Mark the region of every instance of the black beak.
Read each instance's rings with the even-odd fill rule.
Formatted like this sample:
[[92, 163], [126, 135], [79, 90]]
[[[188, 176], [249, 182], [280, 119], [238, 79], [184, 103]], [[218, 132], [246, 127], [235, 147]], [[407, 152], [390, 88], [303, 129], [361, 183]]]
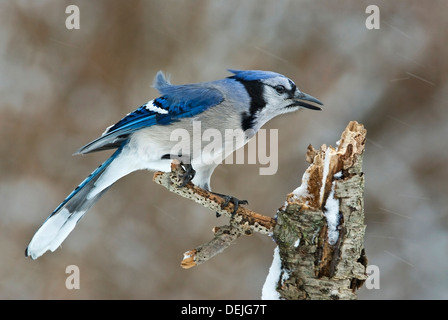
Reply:
[[[313, 110], [322, 110], [322, 108], [313, 104], [324, 105], [321, 101], [314, 97], [305, 93], [298, 91], [298, 93], [294, 96], [293, 101], [294, 99], [294, 105]], [[307, 102], [315, 103], [311, 104]]]

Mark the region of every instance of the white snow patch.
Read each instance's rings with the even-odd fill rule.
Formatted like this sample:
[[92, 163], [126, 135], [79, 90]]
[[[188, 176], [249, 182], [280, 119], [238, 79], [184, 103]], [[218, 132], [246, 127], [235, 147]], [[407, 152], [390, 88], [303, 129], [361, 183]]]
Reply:
[[288, 280], [290, 276], [290, 271], [288, 270], [283, 270], [283, 273], [281, 279], [281, 283], [283, 286], [284, 281]]
[[338, 179], [342, 178], [343, 175], [342, 170], [333, 175], [334, 178]]
[[334, 197], [334, 192], [335, 182], [333, 182], [331, 191], [327, 199], [325, 206], [325, 214], [327, 222], [328, 230], [328, 240], [331, 245], [335, 244], [338, 239], [339, 235], [338, 227], [339, 223], [339, 200]]
[[294, 247], [297, 248], [299, 246], [300, 242], [300, 238], [298, 238], [294, 243]]
[[276, 291], [277, 286], [281, 273], [281, 262], [278, 245], [274, 250], [273, 260], [271, 265], [269, 271], [262, 289], [262, 293], [261, 300], [280, 300], [280, 294]]
[[309, 173], [306, 171], [303, 176], [301, 185], [294, 190], [293, 193], [296, 198], [305, 197], [309, 195], [307, 190], [309, 177]]
[[333, 296], [338, 296], [339, 295], [339, 291], [335, 289], [333, 289], [332, 291], [331, 289], [330, 295]]

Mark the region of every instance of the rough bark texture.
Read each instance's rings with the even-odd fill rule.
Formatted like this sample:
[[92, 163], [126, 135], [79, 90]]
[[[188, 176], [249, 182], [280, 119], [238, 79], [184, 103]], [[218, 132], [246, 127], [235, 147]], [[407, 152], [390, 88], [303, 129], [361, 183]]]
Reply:
[[[337, 148], [324, 145], [318, 150], [308, 146], [307, 159], [311, 164], [303, 176], [302, 185], [289, 195], [285, 204], [278, 212], [276, 225], [274, 229], [274, 238], [279, 247], [282, 266], [282, 272], [277, 287], [281, 299], [356, 299], [356, 291], [367, 278], [366, 271], [367, 262], [363, 242], [365, 232], [363, 199], [364, 185], [364, 177], [362, 171], [362, 156], [364, 151], [366, 131], [362, 125], [352, 121], [346, 128], [337, 144]], [[331, 224], [327, 222], [326, 212], [330, 210], [330, 201], [337, 204], [338, 224], [332, 235], [336, 232], [338, 237], [332, 241], [329, 237]]]
[[275, 220], [270, 217], [264, 216], [241, 206], [240, 205], [235, 215], [232, 215], [234, 208], [232, 202], [223, 208], [224, 199], [208, 191], [195, 186], [191, 182], [181, 188], [182, 179], [181, 178], [184, 173], [183, 168], [177, 160], [173, 160], [171, 167], [171, 172], [157, 172], [154, 174], [153, 181], [163, 186], [172, 192], [186, 198], [191, 199], [209, 209], [214, 213], [231, 217], [229, 225], [213, 228], [214, 238], [208, 242], [201, 245], [184, 253], [184, 257], [180, 266], [186, 269], [199, 265], [225, 250], [234, 241], [242, 235], [250, 235], [254, 232], [265, 234], [272, 235], [275, 224]]
[[184, 257], [181, 263], [181, 268], [188, 269], [198, 265], [210, 259], [216, 255], [220, 253], [228, 247], [245, 232], [238, 227], [233, 224], [220, 227], [216, 227], [212, 229], [215, 234], [214, 238], [208, 242], [201, 245], [196, 248], [191, 250], [184, 253]]

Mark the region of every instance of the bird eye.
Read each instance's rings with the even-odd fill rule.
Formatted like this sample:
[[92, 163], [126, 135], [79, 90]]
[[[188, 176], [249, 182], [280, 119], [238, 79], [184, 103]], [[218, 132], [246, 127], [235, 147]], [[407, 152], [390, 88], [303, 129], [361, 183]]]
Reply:
[[286, 89], [283, 85], [279, 85], [275, 87], [275, 90], [278, 92], [276, 93], [283, 94], [286, 90]]

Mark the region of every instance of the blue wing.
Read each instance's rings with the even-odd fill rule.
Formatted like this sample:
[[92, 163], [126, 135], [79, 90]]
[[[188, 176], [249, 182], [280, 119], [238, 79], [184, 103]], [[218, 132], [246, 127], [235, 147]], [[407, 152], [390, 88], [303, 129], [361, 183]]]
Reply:
[[203, 84], [173, 85], [169, 83], [160, 71], [156, 76], [154, 84], [155, 88], [159, 90], [162, 96], [147, 103], [132, 112], [115, 124], [111, 126], [98, 138], [78, 150], [75, 154], [84, 154], [96, 151], [120, 147], [124, 142], [128, 140], [130, 134], [140, 129], [156, 125], [168, 125], [183, 118], [192, 117], [222, 102], [224, 98], [221, 92], [215, 88]]

